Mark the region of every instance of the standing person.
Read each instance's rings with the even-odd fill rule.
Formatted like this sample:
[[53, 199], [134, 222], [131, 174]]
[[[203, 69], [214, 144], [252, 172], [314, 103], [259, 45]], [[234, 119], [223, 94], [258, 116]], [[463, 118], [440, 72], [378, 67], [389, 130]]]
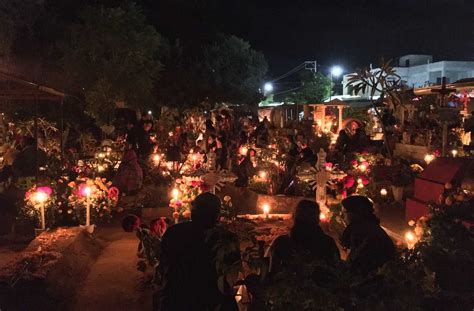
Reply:
[[245, 158], [239, 163], [237, 168], [236, 171], [237, 178], [235, 182], [235, 186], [244, 188], [248, 186], [250, 178], [255, 175], [255, 172], [254, 159], [256, 155], [256, 151], [253, 149], [249, 149]]
[[294, 223], [289, 234], [279, 236], [273, 242], [270, 248], [270, 266], [269, 273], [274, 274], [280, 272], [284, 267], [288, 266], [296, 255], [300, 255], [309, 261], [318, 260], [324, 261], [328, 264], [332, 264], [340, 259], [339, 251], [334, 240], [323, 232], [319, 224], [319, 219], [320, 210], [319, 205], [315, 202], [307, 200], [301, 200], [298, 204], [294, 212]]
[[366, 274], [380, 267], [395, 257], [395, 248], [392, 241], [385, 231], [381, 228], [379, 219], [375, 216], [374, 212], [373, 203], [367, 197], [358, 195], [348, 197], [342, 201], [343, 211], [345, 220], [348, 225], [343, 233], [341, 244], [350, 251], [347, 261], [352, 271], [357, 273]]
[[137, 156], [134, 150], [130, 144], [129, 147], [125, 152], [119, 167], [117, 173], [114, 178], [113, 183], [122, 193], [132, 194], [137, 191], [142, 187], [143, 179], [143, 171], [140, 165], [139, 165]]
[[15, 177], [32, 177], [36, 176], [37, 168], [46, 165], [47, 159], [47, 155], [41, 148], [37, 148], [37, 144], [34, 137], [23, 137], [20, 144], [20, 150], [17, 155], [12, 165], [13, 172]]
[[162, 288], [155, 302], [160, 308], [154, 308], [163, 311], [171, 310], [175, 311], [238, 310], [232, 288], [232, 279], [237, 276], [240, 265], [240, 255], [238, 239], [233, 233], [217, 226], [220, 213], [221, 202], [218, 197], [210, 193], [203, 193], [195, 198], [191, 211], [191, 222], [180, 223], [170, 227], [163, 236], [159, 270], [163, 281]]
[[223, 137], [217, 137], [216, 140], [216, 152], [217, 164], [217, 168], [223, 170], [228, 169], [228, 149], [225, 138]]
[[137, 148], [137, 154], [141, 161], [146, 160], [153, 150], [153, 144], [150, 137], [151, 133], [151, 129], [153, 128], [153, 120], [142, 120], [140, 124], [141, 124], [136, 133], [137, 137], [136, 136]]

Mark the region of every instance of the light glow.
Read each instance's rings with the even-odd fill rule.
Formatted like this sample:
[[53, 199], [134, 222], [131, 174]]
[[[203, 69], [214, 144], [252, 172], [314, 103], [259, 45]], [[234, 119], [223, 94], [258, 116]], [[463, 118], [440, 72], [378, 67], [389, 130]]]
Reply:
[[343, 71], [342, 67], [338, 66], [333, 66], [331, 69], [331, 75], [334, 77], [339, 77], [343, 72]]
[[427, 154], [426, 156], [425, 154], [424, 161], [428, 164], [434, 160], [435, 158], [435, 156], [431, 154]]
[[49, 198], [48, 194], [44, 192], [40, 191], [35, 191], [32, 196], [32, 200], [34, 203], [41, 204], [45, 203]]

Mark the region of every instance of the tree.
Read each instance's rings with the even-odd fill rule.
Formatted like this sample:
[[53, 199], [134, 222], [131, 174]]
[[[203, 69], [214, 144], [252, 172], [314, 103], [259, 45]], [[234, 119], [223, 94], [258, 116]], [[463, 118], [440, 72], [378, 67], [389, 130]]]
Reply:
[[202, 86], [204, 93], [208, 98], [211, 103], [222, 102], [229, 102], [237, 104], [257, 104], [263, 96], [259, 93], [259, 89], [263, 83], [268, 66], [263, 54], [252, 49], [249, 43], [233, 35], [218, 35], [215, 42], [205, 47], [201, 64], [202, 70]]
[[[381, 122], [384, 135], [384, 142], [389, 157], [392, 158], [392, 152], [388, 143], [386, 125], [382, 113], [378, 104], [381, 103], [386, 103], [389, 101], [395, 106], [402, 103], [400, 95], [400, 91], [403, 87], [401, 77], [397, 75], [395, 70], [391, 65], [391, 61], [385, 62], [382, 58], [380, 68], [372, 70], [368, 68], [363, 69], [354, 74], [350, 75], [348, 81], [349, 81], [348, 86], [352, 87], [355, 94], [360, 92], [364, 93], [368, 91], [370, 96], [370, 100], [377, 116]], [[376, 101], [373, 97], [379, 92], [380, 96]]]
[[322, 102], [325, 99], [329, 97], [331, 89], [331, 80], [327, 77], [320, 73], [314, 73], [310, 71], [304, 70], [300, 75], [301, 86], [295, 91], [291, 93], [287, 96], [286, 101], [293, 102], [297, 104], [306, 104]]
[[44, 16], [45, 12], [44, 1], [40, 0], [26, 0], [22, 1], [6, 0], [0, 0], [0, 57], [6, 59], [10, 57], [15, 52], [15, 48], [18, 50], [23, 50], [25, 44], [31, 48], [31, 42], [39, 28], [37, 24]]
[[79, 22], [71, 27], [69, 41], [63, 46], [64, 56], [62, 60], [63, 67], [68, 77], [76, 83], [72, 86], [84, 95], [86, 102], [86, 110], [99, 120], [107, 122], [111, 120], [117, 101], [124, 101], [128, 107], [139, 109], [147, 107], [153, 99], [153, 88], [159, 72], [160, 66], [158, 59], [158, 53], [160, 45], [160, 36], [153, 27], [146, 24], [145, 17], [139, 7], [133, 4], [129, 4], [124, 6], [112, 8], [98, 7], [87, 7], [79, 16]]

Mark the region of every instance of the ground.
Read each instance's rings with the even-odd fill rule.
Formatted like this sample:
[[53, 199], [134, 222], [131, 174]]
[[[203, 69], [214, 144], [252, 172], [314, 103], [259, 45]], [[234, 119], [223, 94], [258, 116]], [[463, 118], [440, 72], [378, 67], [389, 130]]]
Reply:
[[[85, 276], [75, 293], [75, 298], [70, 298], [73, 302], [72, 309], [77, 310], [152, 310], [152, 289], [146, 282], [146, 277], [142, 272], [138, 271], [136, 266], [138, 241], [134, 233], [124, 233], [118, 220], [111, 224], [99, 226], [93, 234], [102, 247], [97, 259], [91, 263], [89, 271], [84, 271]], [[267, 245], [277, 236], [285, 233], [291, 224], [291, 220], [275, 220], [266, 221], [262, 219], [257, 221], [257, 225], [249, 223], [240, 228], [250, 231], [254, 230], [259, 238], [265, 241]], [[378, 211], [383, 226], [389, 229], [392, 234], [401, 238], [405, 229], [403, 218], [404, 213], [403, 208], [396, 208], [392, 206]], [[8, 244], [4, 243], [0, 245], [0, 269], [8, 262], [15, 258], [26, 247], [25, 243]], [[333, 238], [338, 239], [332, 231]]]
[[77, 294], [76, 301], [75, 310], [152, 310], [152, 305], [151, 290], [144, 287], [144, 274], [138, 271], [136, 267], [137, 258], [136, 254], [138, 243], [136, 236], [132, 233], [126, 233], [120, 228], [118, 224], [115, 224], [104, 227], [97, 228], [96, 234], [97, 238], [102, 239], [107, 242], [107, 246], [103, 250], [101, 254], [91, 268], [89, 274]]

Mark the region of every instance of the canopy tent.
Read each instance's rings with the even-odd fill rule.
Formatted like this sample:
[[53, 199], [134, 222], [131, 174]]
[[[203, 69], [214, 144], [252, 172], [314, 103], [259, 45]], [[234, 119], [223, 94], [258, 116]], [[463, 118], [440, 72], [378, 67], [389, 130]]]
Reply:
[[[60, 113], [61, 117], [60, 126], [60, 137], [61, 155], [63, 151], [63, 132], [64, 128], [63, 119], [63, 101], [66, 96], [66, 94], [50, 87], [44, 86], [27, 80], [5, 71], [0, 70], [0, 105], [13, 101], [17, 104], [33, 104], [35, 112], [34, 123], [34, 128], [36, 142], [38, 142], [38, 108], [40, 102], [56, 102], [60, 104]], [[36, 163], [36, 171], [38, 176], [38, 163]], [[38, 143], [36, 145], [38, 149]]]

